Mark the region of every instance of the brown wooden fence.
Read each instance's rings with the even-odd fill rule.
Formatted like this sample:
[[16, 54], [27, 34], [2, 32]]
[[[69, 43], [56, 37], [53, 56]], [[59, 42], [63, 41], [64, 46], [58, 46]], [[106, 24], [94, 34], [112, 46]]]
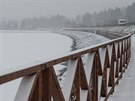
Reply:
[[[67, 55], [38, 65], [21, 70], [2, 75], [0, 75], [0, 83], [1, 85], [18, 78], [22, 77], [22, 79], [19, 88], [15, 97], [15, 101], [98, 101], [102, 100], [105, 101], [115, 90], [115, 85], [119, 84], [119, 79], [123, 77], [122, 76], [128, 66], [129, 60], [130, 62], [131, 52], [131, 36], [132, 35], [128, 34], [126, 36], [116, 39], [90, 47], [83, 49], [75, 51]], [[54, 69], [54, 65], [61, 63], [67, 61], [68, 61], [67, 73], [66, 74], [65, 79], [63, 83], [63, 87], [61, 88]], [[84, 63], [82, 58], [85, 54], [86, 56], [84, 57], [87, 57], [85, 62]]]

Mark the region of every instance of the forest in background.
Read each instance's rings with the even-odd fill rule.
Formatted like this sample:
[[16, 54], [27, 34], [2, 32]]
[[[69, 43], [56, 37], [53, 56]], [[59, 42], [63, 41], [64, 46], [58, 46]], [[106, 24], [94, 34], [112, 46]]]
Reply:
[[90, 13], [88, 12], [83, 15], [77, 15], [76, 18], [72, 19], [70, 19], [64, 16], [58, 14], [50, 17], [49, 18], [44, 16], [39, 17], [25, 18], [21, 20], [5, 20], [0, 22], [0, 30], [41, 30], [53, 28], [53, 29], [55, 28], [72, 27], [84, 27], [101, 26], [113, 26], [117, 25], [119, 19], [125, 19], [127, 23], [135, 23], [135, 1], [133, 4], [127, 7], [123, 8], [119, 8], [117, 7], [113, 9], [110, 9], [110, 8], [97, 13]]

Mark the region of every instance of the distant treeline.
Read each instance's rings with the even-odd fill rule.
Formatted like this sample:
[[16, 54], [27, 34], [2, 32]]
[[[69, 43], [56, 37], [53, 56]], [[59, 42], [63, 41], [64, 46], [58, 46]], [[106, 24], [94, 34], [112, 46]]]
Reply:
[[11, 29], [23, 29], [21, 30], [25, 29], [30, 30], [39, 29], [54, 28], [71, 27], [82, 27], [99, 26], [110, 26], [117, 25], [119, 19], [124, 19], [128, 22], [126, 23], [135, 23], [135, 1], [133, 4], [127, 7], [123, 8], [108, 9], [100, 12], [98, 13], [92, 13], [92, 14], [88, 12], [87, 13], [83, 15], [79, 15], [75, 18], [73, 19], [69, 19], [64, 16], [58, 14], [53, 16], [49, 18], [45, 17], [41, 17], [25, 18], [20, 21], [13, 20], [3, 21], [0, 22], [0, 29], [10, 30]]

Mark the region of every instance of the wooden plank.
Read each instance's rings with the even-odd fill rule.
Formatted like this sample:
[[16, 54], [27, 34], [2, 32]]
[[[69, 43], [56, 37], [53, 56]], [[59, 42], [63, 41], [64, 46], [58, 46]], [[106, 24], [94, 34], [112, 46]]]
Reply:
[[108, 85], [112, 87], [114, 83], [114, 63], [113, 65], [110, 69], [109, 78], [109, 84]]
[[106, 50], [106, 48], [101, 48], [100, 51], [100, 57], [102, 69], [104, 68], [105, 62]]
[[52, 79], [54, 82], [52, 84], [52, 94], [54, 101], [65, 101], [64, 98], [63, 94], [58, 81], [57, 78], [56, 74], [55, 73], [53, 66], [52, 68]]
[[[13, 80], [24, 76], [29, 75], [38, 71], [39, 69], [40, 71], [40, 64], [41, 65], [46, 65], [46, 67], [50, 67], [51, 66], [62, 62], [67, 61], [70, 59], [72, 59], [80, 56], [87, 53], [92, 52], [100, 48], [107, 46], [109, 44], [113, 44], [114, 42], [118, 42], [125, 39], [129, 38], [130, 42], [129, 41], [129, 46], [131, 45], [131, 41], [130, 39], [131, 35], [129, 35], [131, 34], [127, 35], [123, 37], [112, 40], [104, 43], [98, 44], [94, 46], [89, 47], [75, 51], [76, 52], [72, 52], [69, 54], [67, 54], [63, 56], [58, 57], [52, 60], [37, 64], [39, 65], [39, 66], [37, 66], [27, 67], [27, 68], [23, 70], [19, 70], [14, 72], [8, 73], [0, 74], [0, 84], [2, 84]], [[130, 53], [129, 56], [131, 55]]]
[[98, 49], [96, 53], [97, 53], [97, 63], [96, 61], [98, 71], [98, 75], [102, 75], [103, 68], [101, 64], [101, 57], [100, 56], [101, 52], [100, 54]]
[[52, 91], [52, 67], [48, 68], [45, 68], [45, 65], [44, 65], [41, 67], [46, 69], [42, 70], [42, 76], [41, 74], [42, 81], [41, 79], [42, 93], [42, 100], [45, 101], [51, 101]]
[[122, 39], [121, 48], [121, 56], [124, 52], [124, 43]]
[[91, 100], [94, 101], [98, 101], [98, 56], [96, 51], [94, 58], [94, 60], [92, 70], [92, 76], [91, 74], [92, 78], [92, 84], [91, 84], [93, 88], [91, 91], [92, 96], [91, 94]]
[[32, 87], [31, 92], [29, 96], [29, 100], [27, 101], [44, 101], [42, 100], [43, 94], [43, 90], [42, 79], [43, 81], [42, 75], [42, 71], [38, 71], [36, 75], [36, 77], [34, 81], [34, 83]]
[[[74, 81], [72, 89], [72, 94], [71, 92], [72, 96], [71, 94], [72, 98], [71, 96], [71, 101], [74, 101], [72, 100], [76, 101], [80, 101], [80, 69], [81, 68], [77, 67], [77, 71], [76, 72]], [[78, 65], [79, 65], [79, 64], [78, 63]]]
[[[88, 53], [86, 64], [84, 69], [86, 74], [86, 78], [89, 86], [91, 85], [89, 84], [90, 82], [89, 83], [91, 76], [92, 68], [94, 64], [93, 65], [94, 60], [95, 52], [91, 53]], [[87, 101], [88, 97], [88, 92], [89, 88], [88, 90], [81, 90], [80, 93], [81, 97], [80, 98], [81, 100], [79, 101]]]
[[85, 72], [84, 68], [81, 57], [79, 60], [80, 76], [80, 83], [81, 89], [86, 90], [88, 90], [88, 84]]
[[115, 77], [118, 78], [119, 76], [119, 63], [120, 59], [118, 58], [115, 65], [116, 66], [114, 72], [115, 70]]
[[120, 41], [119, 43], [120, 55], [122, 54], [122, 50], [121, 52], [122, 48], [122, 42]]
[[109, 79], [109, 86], [113, 86], [114, 84], [114, 79], [115, 75], [114, 74], [114, 63], [116, 59], [115, 52], [115, 48], [113, 43], [112, 55], [111, 60], [111, 65]]
[[127, 49], [127, 40], [125, 38], [124, 48], [125, 46], [125, 53]]
[[77, 69], [78, 59], [74, 59], [76, 60], [69, 60], [69, 62], [67, 72], [63, 85], [63, 89], [62, 89], [65, 100], [65, 101], [69, 101], [70, 97], [73, 84], [76, 72]]
[[23, 69], [19, 71], [16, 71], [12, 73], [7, 74], [0, 76], [0, 84], [3, 84], [10, 81], [14, 80], [18, 78], [32, 74], [38, 72], [40, 69], [41, 71], [41, 69], [40, 65], [32, 67], [25, 69]]
[[123, 40], [123, 54], [125, 51], [125, 40]]
[[121, 53], [120, 60], [120, 70], [119, 68], [120, 71], [118, 72], [122, 72], [123, 64], [123, 55]]
[[36, 76], [36, 74], [28, 76], [26, 76], [22, 78], [21, 82], [16, 95], [14, 101], [28, 101], [29, 97], [30, 94], [35, 80]]
[[[89, 53], [87, 58], [86, 66], [85, 67], [86, 78], [87, 78], [87, 81], [89, 84], [90, 76], [92, 71], [93, 61], [94, 61], [94, 55], [95, 55], [95, 52], [94, 53]], [[90, 85], [88, 84], [88, 85]]]
[[[120, 57], [118, 60], [118, 74], [119, 74], [120, 70]], [[119, 76], [119, 75], [118, 75], [118, 76]]]
[[115, 50], [116, 60], [118, 56], [118, 43], [114, 43], [115, 47]]
[[33, 85], [31, 92], [29, 96], [29, 100], [27, 101], [42, 101], [42, 86], [40, 84], [42, 83], [40, 81], [41, 77], [40, 79], [41, 71], [39, 71], [36, 76], [36, 78]]
[[101, 95], [102, 97], [106, 97], [107, 95], [107, 91], [109, 79], [110, 67], [109, 57], [108, 48], [106, 48], [105, 61], [105, 63], [103, 69], [103, 75], [102, 84]]
[[121, 55], [120, 50], [120, 43], [118, 43], [117, 55], [117, 58], [120, 58], [120, 53]]
[[108, 45], [108, 47], [109, 59], [110, 65], [111, 63], [112, 55], [113, 45]]

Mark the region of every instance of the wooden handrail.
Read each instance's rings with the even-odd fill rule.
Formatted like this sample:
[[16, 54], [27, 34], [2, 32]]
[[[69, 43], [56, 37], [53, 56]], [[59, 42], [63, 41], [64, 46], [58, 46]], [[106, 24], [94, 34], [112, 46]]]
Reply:
[[[38, 64], [35, 66], [29, 67], [24, 69], [9, 73], [0, 75], [0, 84], [3, 84], [21, 77], [23, 77], [20, 86], [16, 95], [15, 100], [16, 101], [19, 99], [19, 101], [51, 101], [51, 99], [54, 99], [54, 101], [84, 101], [88, 100], [93, 101], [99, 101], [101, 97], [104, 97], [104, 101], [105, 99], [106, 101], [110, 94], [112, 94], [114, 90], [115, 85], [118, 84], [119, 79], [122, 77], [123, 73], [128, 66], [129, 60], [130, 62], [131, 52], [131, 34], [126, 34], [128, 35], [103, 43], [99, 44], [89, 47], [72, 52], [68, 54], [46, 62]], [[69, 61], [67, 72], [64, 82], [63, 88], [61, 90], [56, 74], [54, 70], [54, 65], [67, 61]], [[82, 57], [82, 56], [87, 57], [86, 62], [83, 62]], [[26, 87], [25, 88], [29, 87], [28, 91], [25, 91], [27, 90], [22, 88]], [[22, 92], [29, 92], [27, 93], [23, 93], [25, 94], [21, 95]], [[88, 56], [83, 56], [86, 55]]]

